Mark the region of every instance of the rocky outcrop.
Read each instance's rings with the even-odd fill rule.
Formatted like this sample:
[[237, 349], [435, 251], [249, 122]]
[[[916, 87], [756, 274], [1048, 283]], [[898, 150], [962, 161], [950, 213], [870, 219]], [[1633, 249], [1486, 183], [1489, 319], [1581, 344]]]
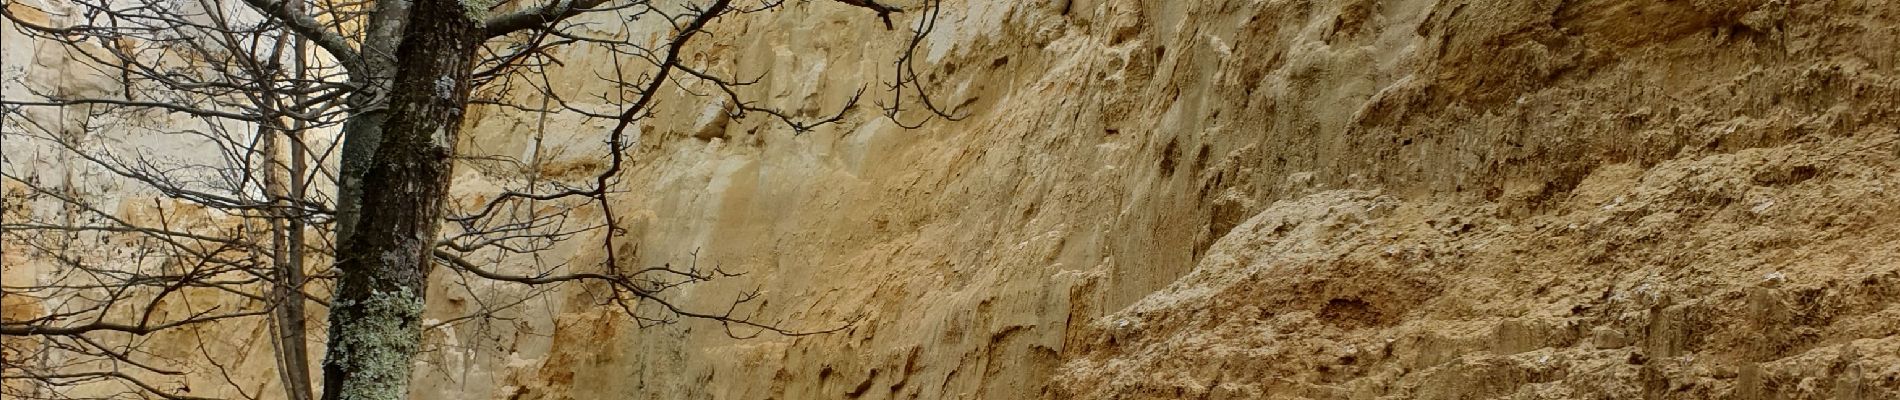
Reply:
[[[656, 133], [634, 178], [653, 191], [627, 196], [625, 213], [645, 218], [628, 243], [653, 264], [702, 248], [702, 258], [749, 271], [773, 300], [767, 314], [805, 323], [857, 320], [851, 331], [812, 338], [735, 340], [706, 325], [636, 330], [600, 310], [571, 314], [555, 331], [549, 361], [511, 375], [525, 397], [758, 398], [1380, 398], [1667, 398], [1891, 396], [1893, 334], [1891, 224], [1877, 215], [1895, 203], [1878, 189], [1891, 182], [1893, 63], [1852, 49], [1894, 42], [1891, 9], [1853, 2], [1254, 2], [1071, 1], [1031, 3], [953, 2], [928, 54], [947, 102], [966, 105], [970, 118], [904, 131], [876, 118], [801, 136], [738, 120], [709, 142]], [[760, 30], [843, 25], [853, 29], [765, 43], [738, 43], [715, 54], [764, 71], [823, 65], [820, 83], [781, 79], [768, 90], [779, 104], [829, 104], [880, 74], [877, 27], [819, 4], [743, 23]], [[731, 291], [708, 287], [687, 296], [714, 304]]]
[[1893, 206], [1894, 135], [1835, 139], [1666, 161], [1646, 169], [1625, 163], [1600, 167], [1545, 211], [1521, 218], [1505, 217], [1499, 204], [1409, 200], [1367, 191], [1329, 191], [1275, 204], [1226, 235], [1190, 274], [1169, 287], [1087, 327], [1051, 388], [1057, 398], [1408, 398], [1412, 399], [1889, 398], [1900, 394], [1899, 326], [1893, 323], [1900, 286], [1895, 227], [1880, 216]]

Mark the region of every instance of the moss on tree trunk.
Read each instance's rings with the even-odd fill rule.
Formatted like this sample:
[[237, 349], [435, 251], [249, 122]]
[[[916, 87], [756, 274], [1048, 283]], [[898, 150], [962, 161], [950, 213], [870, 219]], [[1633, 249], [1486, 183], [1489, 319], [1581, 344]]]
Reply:
[[453, 168], [451, 159], [465, 109], [474, 50], [484, 40], [480, 22], [473, 19], [456, 0], [415, 0], [396, 54], [397, 68], [382, 138], [362, 180], [359, 216], [352, 232], [344, 241], [337, 263], [340, 279], [330, 316], [331, 335], [324, 365], [324, 400], [388, 400], [406, 397], [413, 357], [420, 347], [422, 314], [431, 255], [442, 218], [442, 206]]

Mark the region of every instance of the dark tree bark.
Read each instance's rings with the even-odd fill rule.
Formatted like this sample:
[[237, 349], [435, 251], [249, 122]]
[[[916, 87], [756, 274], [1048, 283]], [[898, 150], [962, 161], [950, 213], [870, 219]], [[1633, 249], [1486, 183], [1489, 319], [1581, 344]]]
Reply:
[[352, 75], [352, 82], [363, 88], [352, 95], [353, 113], [342, 126], [343, 146], [339, 171], [335, 241], [346, 244], [354, 230], [360, 212], [364, 177], [378, 149], [389, 114], [388, 109], [392, 83], [397, 68], [396, 47], [401, 40], [412, 4], [410, 0], [378, 0], [367, 20], [362, 54], [359, 71]]
[[396, 74], [382, 137], [363, 179], [360, 216], [338, 255], [339, 282], [331, 315], [330, 345], [324, 365], [324, 400], [391, 400], [406, 397], [413, 355], [420, 349], [421, 321], [427, 277], [451, 174], [453, 154], [469, 92], [474, 51], [486, 37], [476, 15], [485, 10], [453, 0], [422, 0], [414, 1], [397, 54]]

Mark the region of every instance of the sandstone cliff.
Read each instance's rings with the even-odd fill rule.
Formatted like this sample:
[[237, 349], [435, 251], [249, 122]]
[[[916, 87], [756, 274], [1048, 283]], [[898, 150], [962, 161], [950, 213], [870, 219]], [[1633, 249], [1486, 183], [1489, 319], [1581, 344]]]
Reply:
[[[424, 355], [415, 398], [869, 399], [1170, 398], [1470, 399], [1475, 398], [1900, 398], [1900, 195], [1899, 106], [1900, 7], [1877, 1], [1554, 1], [952, 0], [944, 5], [944, 27], [925, 40], [929, 85], [969, 117], [907, 130], [864, 110], [838, 125], [799, 135], [763, 119], [710, 119], [721, 107], [680, 94], [646, 127], [636, 164], [622, 176], [640, 190], [617, 196], [616, 211], [633, 229], [615, 242], [641, 264], [707, 262], [748, 275], [682, 291], [683, 303], [715, 308], [756, 286], [769, 302], [760, 317], [805, 329], [853, 323], [839, 334], [733, 340], [717, 325], [693, 323], [643, 328], [573, 286], [536, 301], [513, 326], [459, 327], [430, 333], [440, 349]], [[905, 38], [850, 7], [810, 2], [726, 21], [698, 56], [735, 75], [769, 77], [747, 93], [787, 109], [829, 110], [863, 86], [886, 83]], [[495, 110], [472, 122], [469, 149], [494, 154], [554, 154], [540, 174], [557, 175], [599, 167], [560, 154], [593, 145], [586, 126], [542, 123]], [[517, 175], [466, 167], [458, 182], [468, 194]], [[468, 295], [446, 284], [431, 294], [431, 312], [452, 316]]]

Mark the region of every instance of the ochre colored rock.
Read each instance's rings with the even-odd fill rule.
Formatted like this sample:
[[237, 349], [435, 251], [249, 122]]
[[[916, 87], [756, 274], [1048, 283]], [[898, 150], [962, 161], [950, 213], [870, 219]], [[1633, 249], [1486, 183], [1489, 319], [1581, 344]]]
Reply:
[[[495, 324], [464, 324], [429, 332], [413, 398], [632, 399], [1871, 399], [1900, 398], [1900, 116], [1900, 7], [1881, 2], [1838, 0], [1557, 1], [951, 0], [917, 56], [934, 100], [966, 117], [905, 130], [866, 104], [839, 123], [798, 135], [769, 117], [724, 118], [726, 106], [681, 90], [668, 93], [640, 133], [613, 210], [629, 230], [614, 243], [633, 265], [702, 263], [748, 274], [674, 293], [685, 306], [719, 309], [744, 290], [762, 289], [760, 319], [796, 329], [850, 328], [829, 335], [733, 339], [717, 324], [694, 322], [645, 328], [599, 299], [600, 288], [565, 286]], [[899, 14], [896, 32], [860, 8], [816, 0], [722, 20], [690, 58], [719, 75], [765, 79], [741, 92], [765, 106], [827, 116], [862, 86], [869, 101], [889, 81], [916, 13]], [[475, 155], [538, 156], [542, 178], [585, 179], [601, 169], [600, 124], [476, 107], [462, 147]], [[607, 89], [595, 77], [606, 54], [574, 51], [554, 87], [578, 99]], [[524, 172], [469, 162], [455, 188], [472, 205]], [[452, 275], [438, 273], [429, 314], [451, 318], [474, 307]], [[596, 235], [554, 250], [582, 269], [604, 257]], [[514, 298], [531, 293], [517, 286], [480, 286], [476, 295]], [[263, 370], [239, 379], [274, 380]]]

